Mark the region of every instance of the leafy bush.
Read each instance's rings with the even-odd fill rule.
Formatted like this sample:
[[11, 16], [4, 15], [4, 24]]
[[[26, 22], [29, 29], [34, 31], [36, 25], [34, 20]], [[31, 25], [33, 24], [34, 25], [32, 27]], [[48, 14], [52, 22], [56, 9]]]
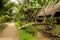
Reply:
[[35, 36], [37, 32], [38, 31], [36, 27], [30, 26], [28, 27], [26, 27], [25, 30], [29, 33], [30, 33]]
[[20, 27], [20, 22], [15, 22], [15, 24], [17, 28]]
[[24, 29], [18, 31], [19, 37], [21, 40], [35, 40], [37, 39], [33, 37], [30, 33], [26, 32], [26, 30], [22, 30]]

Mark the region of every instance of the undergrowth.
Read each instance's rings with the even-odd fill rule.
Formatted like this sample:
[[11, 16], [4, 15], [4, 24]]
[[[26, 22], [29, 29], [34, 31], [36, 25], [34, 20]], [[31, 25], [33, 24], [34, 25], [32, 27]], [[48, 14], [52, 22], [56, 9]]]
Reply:
[[22, 30], [24, 29], [18, 31], [19, 37], [21, 40], [35, 40], [37, 39], [33, 37], [30, 33], [26, 32], [26, 30]]

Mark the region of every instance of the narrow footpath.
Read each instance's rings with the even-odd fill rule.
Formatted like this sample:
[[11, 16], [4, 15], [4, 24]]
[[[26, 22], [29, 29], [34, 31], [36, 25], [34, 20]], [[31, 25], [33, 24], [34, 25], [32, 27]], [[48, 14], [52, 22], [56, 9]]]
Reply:
[[14, 23], [9, 23], [8, 25], [3, 31], [0, 35], [0, 37], [1, 35], [0, 40], [18, 40], [17, 30]]

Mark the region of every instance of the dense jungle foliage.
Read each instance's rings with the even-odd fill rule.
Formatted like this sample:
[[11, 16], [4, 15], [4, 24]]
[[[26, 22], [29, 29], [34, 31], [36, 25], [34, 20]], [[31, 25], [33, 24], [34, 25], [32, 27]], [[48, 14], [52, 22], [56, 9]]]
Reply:
[[[48, 18], [46, 15], [45, 15], [41, 17], [41, 16], [37, 16], [38, 13], [39, 13], [39, 10], [43, 9], [44, 13], [45, 14], [45, 10], [44, 9], [49, 3], [51, 7], [53, 8], [53, 11], [54, 11], [54, 5], [57, 4], [60, 0], [17, 0], [15, 2], [10, 0], [0, 0], [0, 30], [3, 26], [4, 23], [6, 23], [6, 22], [11, 22], [11, 21], [14, 21], [15, 24], [16, 24], [17, 27], [17, 29], [19, 29], [18, 32], [20, 38], [21, 38], [21, 40], [37, 40], [36, 36], [37, 36], [37, 32], [42, 32], [43, 34], [46, 35], [47, 33], [48, 37], [50, 37], [55, 40], [55, 38], [54, 37], [56, 37], [57, 40], [60, 40], [60, 25], [55, 24], [54, 22], [57, 22], [56, 19], [59, 19], [60, 17], [58, 18], [57, 17], [54, 17], [54, 14], [55, 12], [52, 13], [53, 15], [49, 16]], [[55, 21], [54, 20], [55, 20]], [[45, 33], [45, 34], [44, 33]]]

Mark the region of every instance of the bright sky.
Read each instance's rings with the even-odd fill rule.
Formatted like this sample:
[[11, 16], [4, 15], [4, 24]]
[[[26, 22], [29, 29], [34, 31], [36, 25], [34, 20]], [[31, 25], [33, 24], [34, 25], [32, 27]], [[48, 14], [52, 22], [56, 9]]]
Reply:
[[[17, 0], [10, 0], [11, 2], [15, 2], [13, 3], [19, 4]], [[23, 0], [18, 0], [22, 3], [23, 3]]]
[[10, 0], [10, 1], [15, 3], [18, 4], [18, 1], [16, 0]]
[[11, 0], [11, 2], [16, 2], [16, 0]]

